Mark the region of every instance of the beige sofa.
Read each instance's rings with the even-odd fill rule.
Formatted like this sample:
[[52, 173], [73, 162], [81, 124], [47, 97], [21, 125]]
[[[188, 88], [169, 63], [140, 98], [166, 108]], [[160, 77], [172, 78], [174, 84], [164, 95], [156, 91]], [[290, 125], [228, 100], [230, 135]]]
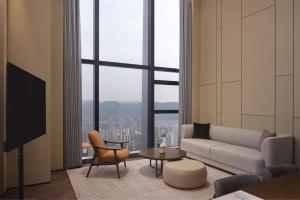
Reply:
[[187, 156], [230, 172], [236, 174], [249, 173], [261, 176], [262, 170], [265, 166], [270, 166], [283, 163], [293, 163], [293, 140], [292, 136], [286, 135], [278, 135], [276, 136], [266, 131], [259, 131], [210, 125], [210, 140], [204, 139], [192, 138], [193, 132], [193, 124], [187, 124], [182, 126], [182, 136], [180, 148], [187, 152]]

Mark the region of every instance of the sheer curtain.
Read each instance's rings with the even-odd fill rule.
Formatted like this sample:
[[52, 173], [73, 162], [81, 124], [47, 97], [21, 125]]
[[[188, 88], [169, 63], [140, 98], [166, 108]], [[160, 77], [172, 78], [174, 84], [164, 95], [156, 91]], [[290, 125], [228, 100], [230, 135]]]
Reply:
[[179, 122], [180, 126], [179, 130], [179, 142], [181, 138], [181, 125], [193, 122], [192, 121], [192, 0], [180, 0], [180, 81], [179, 94], [180, 112], [179, 110], [180, 115]]
[[80, 21], [79, 4], [79, 0], [64, 0], [64, 165], [65, 169], [78, 167], [82, 165], [81, 145], [82, 141], [81, 128], [81, 68], [80, 35]]

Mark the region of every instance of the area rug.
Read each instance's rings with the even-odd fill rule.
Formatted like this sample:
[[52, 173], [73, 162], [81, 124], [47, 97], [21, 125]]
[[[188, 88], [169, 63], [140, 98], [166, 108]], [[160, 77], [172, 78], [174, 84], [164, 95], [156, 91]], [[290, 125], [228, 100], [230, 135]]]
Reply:
[[213, 188], [213, 182], [220, 178], [230, 176], [229, 174], [214, 168], [207, 166], [208, 177], [206, 185], [198, 189], [188, 190], [182, 190], [173, 188], [165, 184], [162, 177], [157, 178], [155, 175], [155, 170], [149, 166], [149, 160], [143, 159], [137, 159], [139, 160], [128, 161], [126, 168], [121, 162], [120, 167], [121, 180], [117, 178], [116, 170], [116, 166], [101, 166], [92, 168], [89, 178], [85, 178], [89, 167], [84, 167], [76, 169], [72, 169], [67, 171], [77, 198], [78, 200], [89, 199], [114, 200], [153, 200], [157, 199], [168, 200], [207, 200], [212, 198], [214, 193]]

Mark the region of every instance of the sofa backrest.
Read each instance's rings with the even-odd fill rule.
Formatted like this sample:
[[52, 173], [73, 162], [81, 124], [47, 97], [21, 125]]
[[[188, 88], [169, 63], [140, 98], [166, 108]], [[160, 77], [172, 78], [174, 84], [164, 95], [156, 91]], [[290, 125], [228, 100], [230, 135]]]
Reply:
[[252, 148], [259, 150], [261, 150], [261, 145], [263, 141], [265, 138], [275, 136], [275, 134], [264, 131], [251, 130], [238, 128], [232, 128], [228, 127], [218, 126], [211, 125], [210, 130], [210, 138], [213, 140], [230, 144], [242, 146]]

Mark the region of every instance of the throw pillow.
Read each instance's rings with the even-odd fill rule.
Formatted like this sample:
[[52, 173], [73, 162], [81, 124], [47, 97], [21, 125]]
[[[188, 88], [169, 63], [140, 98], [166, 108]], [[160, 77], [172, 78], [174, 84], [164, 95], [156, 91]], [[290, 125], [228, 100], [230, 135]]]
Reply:
[[210, 125], [208, 122], [207, 124], [193, 123], [194, 129], [193, 135], [192, 138], [208, 139], [210, 139], [209, 134]]

